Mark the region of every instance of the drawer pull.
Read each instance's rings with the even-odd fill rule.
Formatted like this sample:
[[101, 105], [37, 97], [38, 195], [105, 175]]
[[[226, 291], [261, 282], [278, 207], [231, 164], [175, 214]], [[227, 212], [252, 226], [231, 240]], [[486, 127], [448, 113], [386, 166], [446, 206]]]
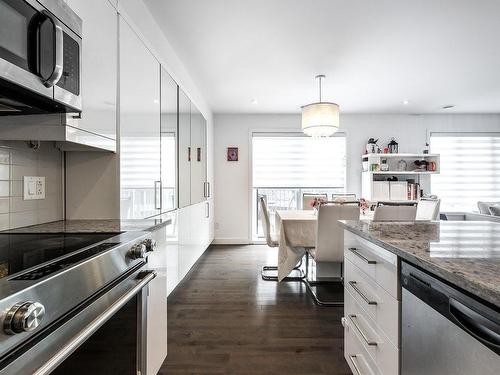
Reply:
[[355, 255], [366, 262], [368, 264], [372, 265], [378, 263], [374, 260], [371, 260], [367, 258], [363, 255], [360, 253], [359, 253], [358, 249], [354, 248], [349, 248], [348, 250], [352, 252]]
[[354, 375], [363, 375], [359, 368], [359, 367], [355, 359], [357, 359], [357, 355], [349, 355], [348, 357], [350, 361], [356, 372], [356, 374]]
[[354, 315], [349, 315], [350, 320], [362, 337], [367, 344], [367, 345], [372, 346], [377, 346], [377, 342], [369, 340], [367, 336], [361, 329], [355, 321], [355, 318], [357, 318], [357, 316], [353, 314]]
[[372, 305], [377, 305], [377, 302], [375, 301], [370, 300], [366, 295], [361, 292], [361, 291], [357, 286], [357, 282], [355, 281], [348, 281], [349, 285], [356, 291], [367, 304]]

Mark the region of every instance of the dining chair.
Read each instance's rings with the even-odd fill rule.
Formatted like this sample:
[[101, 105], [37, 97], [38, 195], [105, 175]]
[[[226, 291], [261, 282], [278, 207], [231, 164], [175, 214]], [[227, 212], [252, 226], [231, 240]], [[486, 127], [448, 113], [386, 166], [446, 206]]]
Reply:
[[[342, 285], [343, 279], [344, 243], [344, 229], [339, 225], [338, 220], [359, 220], [360, 212], [358, 204], [352, 202], [344, 204], [337, 203], [321, 205], [318, 211], [317, 222], [317, 230], [315, 247], [306, 251], [306, 276], [303, 280], [317, 305], [326, 306], [339, 306], [343, 305], [343, 299], [335, 301], [326, 301], [319, 298], [317, 293], [314, 289], [315, 286], [324, 285]], [[315, 268], [316, 280], [309, 280], [309, 255], [313, 258]]]
[[[272, 248], [279, 247], [279, 241], [277, 236], [271, 232], [271, 226], [270, 222], [269, 213], [265, 197], [259, 197], [260, 209], [260, 216], [263, 230], [267, 245]], [[267, 271], [277, 271], [279, 267], [275, 266], [263, 266], [261, 270], [261, 276], [263, 280], [270, 281], [278, 281], [277, 275], [269, 275]], [[300, 267], [301, 267], [302, 261], [293, 269], [299, 271], [299, 276], [288, 276], [282, 281], [301, 281], [304, 275]]]
[[339, 200], [337, 199], [342, 199], [348, 201], [356, 200], [357, 199], [357, 195], [354, 193], [332, 193], [331, 198], [332, 196], [332, 201]]
[[421, 198], [417, 203], [416, 216], [415, 220], [428, 221], [434, 220], [438, 220], [440, 211], [440, 199]]
[[415, 221], [416, 217], [416, 213], [417, 207], [404, 205], [392, 206], [387, 205], [385, 206], [380, 206], [376, 207], [374, 214], [373, 221], [392, 221], [396, 222], [411, 221], [409, 222]]
[[328, 198], [328, 194], [324, 193], [303, 193], [302, 202], [302, 209], [305, 210], [311, 210], [314, 208], [309, 204], [316, 198], [320, 198], [326, 201]]

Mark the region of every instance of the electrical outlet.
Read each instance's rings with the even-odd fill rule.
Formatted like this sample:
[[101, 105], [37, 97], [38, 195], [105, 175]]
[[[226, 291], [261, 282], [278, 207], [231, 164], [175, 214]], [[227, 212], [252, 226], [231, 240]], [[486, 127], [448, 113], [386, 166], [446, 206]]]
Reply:
[[24, 188], [23, 190], [24, 200], [34, 200], [45, 199], [45, 177], [37, 176], [24, 176]]

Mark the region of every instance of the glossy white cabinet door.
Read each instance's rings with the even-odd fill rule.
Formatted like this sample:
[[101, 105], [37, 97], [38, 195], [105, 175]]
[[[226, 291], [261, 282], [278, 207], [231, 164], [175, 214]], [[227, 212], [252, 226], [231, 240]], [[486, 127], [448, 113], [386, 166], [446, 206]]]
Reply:
[[71, 124], [77, 127], [109, 138], [116, 139], [117, 120], [116, 116], [117, 96], [118, 48], [118, 15], [116, 10], [108, 1], [98, 0], [71, 0], [67, 3], [78, 15], [83, 20], [81, 71], [82, 115], [80, 119], [72, 120]]
[[151, 282], [148, 287], [149, 291], [147, 306], [147, 345], [148, 349], [147, 354], [147, 375], [153, 375], [157, 374], [167, 355], [167, 248], [168, 244], [167, 239], [168, 226], [152, 232], [153, 239], [156, 240], [157, 246], [154, 252], [149, 255], [147, 268], [155, 271], [158, 275]]
[[179, 199], [179, 209], [191, 205], [191, 160], [193, 160], [193, 151], [191, 147], [191, 101], [183, 91], [179, 87], [179, 94], [178, 98], [179, 102], [179, 115], [178, 138], [178, 177]]
[[205, 200], [204, 193], [204, 184], [206, 180], [206, 121], [200, 112], [192, 102], [191, 105], [191, 148], [193, 155], [191, 162], [191, 205], [196, 204]]
[[160, 213], [161, 196], [160, 162], [161, 158], [160, 135], [160, 65], [126, 22], [120, 17], [120, 147], [121, 219], [152, 217]]
[[173, 210], [177, 208], [177, 142], [178, 139], [177, 134], [177, 110], [178, 105], [177, 100], [177, 92], [178, 88], [177, 84], [163, 67], [161, 70], [161, 188], [162, 192], [161, 203], [161, 211], [165, 212]]

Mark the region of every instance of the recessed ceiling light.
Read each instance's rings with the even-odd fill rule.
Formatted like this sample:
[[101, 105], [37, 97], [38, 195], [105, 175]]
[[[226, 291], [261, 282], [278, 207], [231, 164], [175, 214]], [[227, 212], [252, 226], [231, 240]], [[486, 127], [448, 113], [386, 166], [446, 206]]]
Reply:
[[454, 105], [446, 105], [442, 107], [442, 109], [446, 109], [445, 110], [454, 108], [456, 106]]
[[401, 103], [404, 105], [408, 105], [409, 103], [409, 101], [407, 100], [405, 100]]
[[255, 98], [251, 100], [251, 103], [254, 104], [258, 104], [258, 100]]

